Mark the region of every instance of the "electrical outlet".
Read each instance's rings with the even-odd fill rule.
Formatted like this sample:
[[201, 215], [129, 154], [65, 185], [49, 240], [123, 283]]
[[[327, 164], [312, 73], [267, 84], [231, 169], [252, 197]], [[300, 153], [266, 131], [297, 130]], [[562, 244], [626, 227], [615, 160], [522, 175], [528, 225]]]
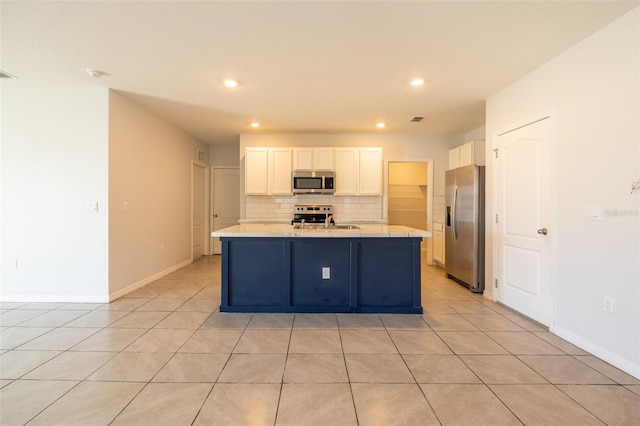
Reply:
[[18, 267], [18, 262], [17, 258], [12, 258], [10, 261], [10, 268], [16, 270]]
[[322, 267], [322, 279], [325, 280], [329, 280], [330, 278], [330, 267]]
[[96, 202], [87, 202], [86, 205], [86, 211], [89, 212], [93, 212], [97, 213], [98, 211], [98, 203]]
[[614, 313], [614, 300], [613, 298], [609, 296], [605, 296], [604, 299], [603, 304], [603, 308], [605, 312], [612, 314]]

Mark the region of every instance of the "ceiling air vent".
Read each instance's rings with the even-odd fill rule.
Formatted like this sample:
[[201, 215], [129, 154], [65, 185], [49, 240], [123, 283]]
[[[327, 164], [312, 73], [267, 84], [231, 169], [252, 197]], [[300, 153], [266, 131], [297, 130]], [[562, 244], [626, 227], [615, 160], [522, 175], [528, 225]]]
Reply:
[[5, 72], [1, 70], [0, 71], [0, 78], [17, 78], [17, 77]]
[[409, 120], [411, 121], [409, 122], [419, 122], [423, 120], [425, 118], [422, 116], [415, 116]]

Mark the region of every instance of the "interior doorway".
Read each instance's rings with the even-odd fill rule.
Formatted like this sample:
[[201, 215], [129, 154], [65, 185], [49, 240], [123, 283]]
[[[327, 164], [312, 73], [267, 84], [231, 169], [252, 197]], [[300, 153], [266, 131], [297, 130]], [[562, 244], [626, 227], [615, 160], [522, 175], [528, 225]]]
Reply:
[[[239, 168], [235, 167], [231, 168], [213, 168], [212, 179], [213, 194], [212, 217], [212, 228], [214, 231], [238, 224], [239, 216], [240, 199], [239, 178]], [[222, 250], [219, 238], [212, 238], [213, 254], [221, 254]]]
[[[389, 225], [402, 225], [424, 230], [431, 231], [431, 206], [432, 191], [430, 183], [431, 177], [431, 161], [388, 161], [388, 202], [387, 219]], [[426, 243], [421, 246], [427, 253], [427, 262], [432, 264], [432, 251], [430, 243]]]
[[191, 206], [192, 226], [191, 237], [192, 257], [192, 261], [201, 257], [208, 252], [208, 240], [204, 237], [208, 233], [209, 227], [206, 218], [208, 215], [207, 203], [208, 199], [208, 166], [207, 164], [192, 160]]

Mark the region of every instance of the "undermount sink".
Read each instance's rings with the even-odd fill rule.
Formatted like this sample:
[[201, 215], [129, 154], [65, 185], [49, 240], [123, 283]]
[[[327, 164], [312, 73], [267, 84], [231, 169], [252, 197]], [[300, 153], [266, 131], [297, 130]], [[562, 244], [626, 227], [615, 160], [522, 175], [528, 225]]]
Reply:
[[360, 227], [356, 225], [335, 225], [335, 224], [327, 226], [323, 224], [303, 224], [297, 223], [294, 225], [294, 229], [320, 230], [323, 229], [360, 229]]

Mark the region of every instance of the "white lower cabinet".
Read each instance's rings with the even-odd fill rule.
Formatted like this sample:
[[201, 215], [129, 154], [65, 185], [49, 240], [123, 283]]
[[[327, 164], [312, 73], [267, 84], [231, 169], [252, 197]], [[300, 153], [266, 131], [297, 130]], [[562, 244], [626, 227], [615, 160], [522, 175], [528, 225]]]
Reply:
[[433, 260], [443, 265], [445, 264], [445, 259], [444, 236], [444, 228], [443, 224], [439, 223], [433, 223]]

